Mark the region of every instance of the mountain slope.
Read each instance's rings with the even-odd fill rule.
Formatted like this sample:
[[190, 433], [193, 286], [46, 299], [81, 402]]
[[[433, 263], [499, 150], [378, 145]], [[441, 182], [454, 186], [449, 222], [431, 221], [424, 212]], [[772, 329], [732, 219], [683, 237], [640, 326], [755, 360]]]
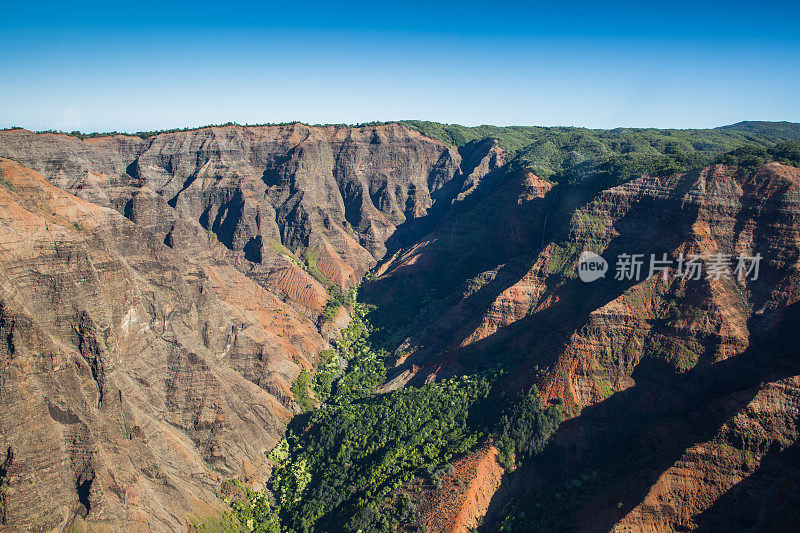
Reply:
[[[391, 387], [502, 365], [509, 373], [504, 386], [508, 391], [538, 384], [546, 401], [562, 403], [572, 418], [555, 434], [549, 450], [509, 478], [518, 502], [504, 512], [501, 503], [494, 502], [496, 520], [518, 528], [610, 529], [658, 530], [697, 527], [700, 513], [713, 512], [712, 503], [735, 484], [750, 477], [771, 447], [784, 450], [796, 441], [795, 382], [800, 369], [793, 337], [785, 334], [796, 327], [800, 278], [800, 169], [773, 163], [750, 169], [721, 166], [661, 178], [643, 177], [599, 193], [561, 214], [559, 204], [573, 205], [586, 191], [554, 188], [528, 173], [512, 175], [473, 205], [453, 212], [424, 242], [397, 255], [384, 265], [366, 293], [381, 308], [385, 300], [422, 318], [398, 351], [390, 377]], [[610, 263], [612, 277], [617, 258], [624, 253], [673, 257], [673, 269], [666, 280], [645, 274], [637, 281], [598, 280], [591, 284], [577, 280], [575, 266], [582, 249], [602, 254]], [[713, 279], [683, 280], [674, 276], [677, 257], [697, 253], [707, 259], [713, 254], [763, 256], [758, 280]], [[724, 463], [731, 453], [749, 457], [745, 464]], [[576, 491], [575, 479], [591, 479], [595, 486]], [[765, 503], [769, 494], [757, 491], [749, 496]], [[405, 320], [384, 321], [402, 331]], [[433, 294], [423, 309], [419, 302], [424, 294]], [[658, 445], [660, 439], [670, 439], [674, 445]], [[553, 234], [544, 230], [547, 215]], [[558, 492], [565, 500], [548, 501]], [[519, 221], [522, 231], [508, 230]], [[717, 406], [705, 413], [706, 401]]]
[[[312, 369], [327, 343], [349, 319], [342, 309], [330, 320], [323, 317], [330, 291], [349, 288], [376, 259], [397, 223], [424, 215], [441, 186], [456, 174], [461, 156], [453, 149], [396, 126], [363, 130], [293, 126], [278, 128], [215, 128], [143, 139], [125, 136], [86, 139], [14, 130], [0, 133], [0, 151], [16, 160], [2, 159], [2, 198], [4, 242], [2, 324], [5, 337], [2, 495], [2, 523], [25, 528], [50, 529], [77, 520], [89, 528], [124, 525], [182, 531], [192, 516], [203, 518], [226, 509], [216, 496], [222, 480], [234, 477], [259, 485], [270, 474], [265, 455], [299, 409], [291, 389], [302, 369]], [[52, 484], [52, 499], [38, 497], [46, 484]], [[20, 160], [48, 175], [49, 180], [20, 164]], [[27, 483], [36, 474], [42, 483]]]
[[[49, 530], [79, 517], [113, 526], [182, 530], [189, 515], [214, 514], [222, 509], [215, 493], [223, 476], [242, 475], [256, 481], [264, 476], [264, 452], [279, 438], [295, 407], [287, 389], [300, 370], [294, 361], [312, 361], [324, 342], [312, 323], [230, 267], [217, 262], [209, 249], [199, 258], [175, 252], [113, 210], [86, 202], [50, 185], [42, 176], [5, 158], [0, 163], [0, 244], [3, 274], [0, 289], [0, 320], [4, 335], [1, 366], [3, 407], [0, 423], [5, 461], [2, 475], [4, 523], [27, 529]], [[289, 345], [279, 332], [291, 331], [296, 340]], [[260, 386], [244, 378], [248, 371], [259, 377]]]
[[253, 277], [269, 277], [277, 246], [282, 245], [320, 265], [320, 273], [340, 286], [351, 287], [386, 251], [386, 243], [402, 222], [426, 215], [441, 188], [459, 171], [460, 157], [456, 150], [394, 124], [369, 128], [313, 127], [297, 125], [252, 127], [227, 126], [156, 135], [145, 140], [129, 136], [97, 137], [84, 140], [57, 134], [34, 135], [24, 130], [11, 130], [0, 135], [0, 153], [12, 156], [51, 179], [55, 185], [136, 218], [156, 192], [171, 209], [161, 206], [150, 229], [170, 239], [173, 217], [198, 222], [232, 252], [228, 258]]

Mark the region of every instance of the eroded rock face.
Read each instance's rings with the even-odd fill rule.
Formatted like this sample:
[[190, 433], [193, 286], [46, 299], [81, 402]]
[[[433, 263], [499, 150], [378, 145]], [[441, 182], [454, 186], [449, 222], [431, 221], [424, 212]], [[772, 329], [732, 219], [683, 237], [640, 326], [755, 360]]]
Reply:
[[[564, 401], [569, 417], [544, 453], [516, 477], [533, 484], [508, 487], [510, 495], [565, 486], [593, 469], [607, 485], [585, 493], [567, 525], [577, 530], [663, 530], [721, 526], [731, 514], [743, 528], [793, 523], [784, 503], [799, 501], [795, 473], [797, 430], [800, 273], [800, 170], [772, 163], [747, 171], [723, 165], [663, 178], [643, 177], [603, 191], [556, 186], [525, 170], [508, 170], [502, 150], [492, 141], [474, 142], [457, 150], [396, 125], [347, 128], [297, 125], [207, 128], [143, 138], [124, 136], [85, 139], [15, 130], [0, 133], [0, 153], [20, 160], [0, 159], [0, 403], [0, 521], [25, 529], [57, 529], [71, 523], [115, 529], [185, 530], [187, 517], [221, 512], [216, 492], [223, 477], [262, 483], [269, 472], [264, 456], [297, 410], [289, 385], [350, 319], [342, 308], [332, 322], [321, 319], [330, 284], [349, 289], [386, 253], [392, 254], [367, 289], [368, 297], [394, 315], [401, 346], [385, 389], [493, 367], [500, 360], [509, 370], [501, 386], [511, 392], [537, 384], [548, 402]], [[759, 279], [682, 279], [647, 276], [631, 282], [579, 282], [573, 267], [584, 249], [613, 261], [621, 253], [762, 255]], [[466, 482], [443, 494], [427, 486], [425, 517], [428, 527], [445, 532], [475, 526], [504, 475], [488, 446], [464, 457], [455, 466]]]
[[417, 504], [416, 510], [417, 518], [410, 520], [411, 524], [400, 530], [413, 531], [420, 529], [434, 533], [463, 533], [477, 529], [488, 507], [492, 497], [500, 485], [504, 470], [498, 461], [498, 450], [490, 444], [486, 444], [460, 458], [452, 463], [453, 468], [452, 472], [444, 473], [439, 481], [440, 487], [417, 480], [405, 486], [404, 490]]
[[[209, 128], [142, 139], [126, 136], [85, 139], [15, 130], [0, 133], [0, 153], [15, 159], [0, 159], [0, 255], [0, 396], [5, 410], [0, 414], [2, 522], [25, 529], [57, 529], [78, 520], [79, 526], [184, 531], [188, 518], [215, 514], [223, 509], [216, 495], [221, 479], [235, 477], [260, 483], [270, 474], [264, 457], [298, 409], [289, 387], [302, 368], [312, 368], [327, 343], [350, 319], [343, 308], [331, 323], [320, 318], [329, 296], [327, 282], [347, 290], [386, 252], [387, 243], [405, 223], [423, 219], [438, 200], [447, 205], [462, 181], [458, 151], [396, 125], [362, 128], [296, 126]], [[480, 148], [470, 155], [480, 163]]]
[[615, 524], [614, 531], [656, 531], [705, 528], [718, 529], [752, 528], [756, 530], [779, 529], [791, 530], [797, 518], [797, 509], [784, 509], [790, 500], [797, 497], [795, 449], [798, 438], [800, 376], [793, 376], [764, 385], [749, 402], [731, 416], [709, 440], [692, 445], [671, 465], [662, 472], [643, 500]]
[[717, 254], [752, 256], [762, 254], [758, 280], [733, 276], [708, 279], [705, 272], [699, 280], [686, 281], [667, 274], [666, 280], [657, 275], [608, 295], [602, 305], [590, 311], [584, 324], [568, 338], [558, 371], [568, 368], [569, 382], [562, 390], [583, 407], [605, 399], [609, 386], [618, 391], [635, 384], [632, 374], [642, 357], [653, 356], [682, 372], [700, 365], [711, 365], [745, 352], [754, 336], [775, 326], [782, 318], [783, 310], [798, 300], [800, 246], [798, 216], [800, 212], [800, 171], [772, 163], [746, 175], [734, 168], [718, 166], [692, 173], [660, 179], [645, 178], [605, 191], [573, 216], [574, 243], [584, 239], [612, 254], [627, 250], [636, 253], [689, 257], [692, 253], [707, 258]]
[[[431, 233], [397, 253], [378, 270], [376, 281], [367, 287], [367, 297], [382, 306], [384, 302], [392, 302], [391, 313], [399, 317], [397, 324], [416, 324], [399, 350], [397, 364], [390, 387], [399, 386], [415, 378], [419, 381], [458, 372], [467, 367], [458, 355], [465, 347], [493, 334], [497, 329], [528, 316], [531, 303], [544, 288], [542, 282], [525, 275], [530, 258], [540, 247], [554, 201], [550, 194], [553, 185], [528, 172], [505, 172], [504, 168], [490, 167], [474, 186], [467, 186], [468, 194], [459, 197], [451, 210]], [[527, 284], [525, 290], [513, 289], [518, 282]], [[421, 313], [416, 310], [420, 301], [426, 304]]]
[[291, 126], [243, 127], [231, 126], [157, 135], [145, 140], [129, 136], [103, 137], [82, 141], [67, 136], [14, 130], [0, 134], [0, 154], [12, 156], [46, 176], [55, 185], [98, 204], [114, 208], [161, 237], [172, 246], [192, 247], [192, 239], [186, 235], [185, 221], [197, 223], [230, 251], [229, 260], [256, 280], [270, 277], [282, 246], [315, 262], [321, 255], [323, 275], [347, 289], [386, 253], [386, 245], [400, 224], [425, 216], [442, 189], [459, 173], [461, 158], [456, 149], [429, 139], [396, 124], [363, 128]]
[[[384, 265], [369, 293], [378, 302], [418, 288], [417, 299], [438, 280], [436, 310], [406, 342], [402, 365], [415, 364], [423, 374], [430, 358], [430, 368], [463, 367], [462, 359], [493, 346], [538, 357], [537, 344], [554, 343], [546, 347], [559, 353], [553, 379], [545, 389], [554, 398], [570, 396], [579, 407], [603, 400], [610, 387], [620, 391], [633, 384], [629, 377], [644, 353], [654, 353], [684, 372], [698, 364], [712, 364], [740, 353], [748, 347], [752, 330], [768, 329], [780, 316], [780, 310], [798, 300], [800, 186], [797, 169], [770, 163], [745, 177], [735, 168], [719, 166], [666, 178], [641, 178], [596, 194], [565, 219], [563, 237], [546, 231], [548, 216], [556, 220], [565, 193], [550, 192], [552, 185], [531, 175], [508, 176], [473, 206], [453, 211], [437, 230]], [[673, 276], [648, 278], [649, 255], [661, 258], [664, 252], [670, 258], [727, 254], [735, 257], [762, 255], [759, 280], [716, 279], [682, 280]], [[646, 260], [638, 283], [615, 284], [603, 279], [590, 285], [578, 281], [575, 269], [580, 252], [586, 248], [609, 257], [612, 266], [607, 278], [614, 278], [615, 259], [620, 253], [643, 254]], [[473, 266], [483, 261], [489, 268], [483, 271]]]
[[215, 492], [223, 478], [241, 475], [262, 482], [268, 473], [264, 453], [279, 439], [296, 408], [288, 388], [303, 366], [309, 366], [325, 343], [312, 322], [234, 268], [219, 260], [208, 246], [202, 255], [190, 256], [165, 246], [158, 238], [111, 209], [82, 200], [49, 184], [41, 175], [5, 158], [1, 160], [3, 184], [0, 188], [0, 333], [0, 397], [3, 407], [0, 417], [3, 453], [3, 523], [29, 530], [55, 530], [79, 516], [88, 523], [118, 529], [183, 530], [190, 515], [199, 516], [222, 511]]
[[[603, 479], [616, 489], [584, 495], [569, 519], [576, 530], [673, 530], [725, 523], [721, 516], [739, 502], [760, 509], [762, 526], [783, 511], [768, 501], [776, 486], [763, 482], [745, 483], [762, 464], [776, 472], [795, 457], [795, 382], [800, 372], [797, 350], [787, 331], [796, 330], [800, 282], [800, 169], [770, 163], [750, 170], [721, 166], [663, 178], [643, 177], [603, 191], [552, 190], [529, 175], [506, 176], [481, 195], [481, 202], [451, 211], [437, 230], [384, 265], [369, 294], [377, 302], [399, 299], [401, 287], [419, 287], [418, 297], [435, 288], [424, 318], [402, 345], [389, 388], [473, 369], [487, 368], [499, 361], [512, 368], [505, 379], [507, 389], [516, 390], [537, 384], [548, 402], [562, 401], [571, 417], [555, 435], [549, 452], [529, 467], [538, 474], [535, 490], [553, 489], [594, 471], [615, 477], [626, 463], [631, 469], [622, 481]], [[671, 257], [720, 254], [762, 256], [759, 278], [679, 279], [672, 270], [666, 278], [648, 273], [649, 254]], [[583, 249], [601, 254], [611, 262], [611, 278], [620, 253], [643, 254], [647, 257], [640, 280], [581, 282], [574, 268]], [[461, 274], [456, 282], [449, 281], [444, 272]], [[468, 269], [486, 258], [483, 269]], [[731, 489], [742, 482], [747, 487], [738, 492]], [[747, 524], [746, 512], [735, 518]], [[518, 220], [530, 221], [515, 231]]]

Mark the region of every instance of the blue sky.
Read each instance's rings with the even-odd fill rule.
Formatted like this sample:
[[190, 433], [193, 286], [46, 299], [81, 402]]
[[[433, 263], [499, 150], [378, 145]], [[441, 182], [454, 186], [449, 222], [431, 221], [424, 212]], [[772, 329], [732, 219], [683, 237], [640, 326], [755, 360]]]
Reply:
[[255, 123], [299, 120], [310, 123], [355, 123], [376, 120], [421, 119], [464, 124], [574, 125], [601, 128], [622, 126], [709, 127], [745, 120], [800, 120], [800, 1], [744, 2], [599, 2], [403, 2], [393, 6], [374, 1], [345, 3], [188, 2], [17, 2], [4, 6], [0, 58], [4, 74], [0, 84], [0, 127], [19, 125], [29, 128], [93, 131], [135, 131], [228, 122]]

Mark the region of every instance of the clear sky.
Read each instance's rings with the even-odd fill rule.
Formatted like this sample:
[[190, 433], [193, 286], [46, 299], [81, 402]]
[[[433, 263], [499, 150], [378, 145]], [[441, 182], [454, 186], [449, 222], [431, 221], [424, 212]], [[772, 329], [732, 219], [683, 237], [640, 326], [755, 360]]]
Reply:
[[404, 1], [334, 2], [195, 2], [31, 2], [7, 2], [2, 9], [0, 53], [0, 127], [94, 131], [136, 131], [229, 122], [250, 123], [301, 121], [309, 123], [354, 123], [378, 120], [419, 119], [465, 124], [575, 125], [602, 128], [622, 126], [709, 127], [745, 120], [800, 120], [800, 0], [613, 2]]

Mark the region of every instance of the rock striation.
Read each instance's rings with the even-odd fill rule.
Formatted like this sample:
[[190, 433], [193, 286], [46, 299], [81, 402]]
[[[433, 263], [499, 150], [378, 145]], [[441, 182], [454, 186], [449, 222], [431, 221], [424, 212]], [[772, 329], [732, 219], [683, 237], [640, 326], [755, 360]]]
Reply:
[[82, 139], [56, 134], [36, 134], [20, 129], [0, 134], [0, 154], [13, 157], [47, 177], [54, 185], [98, 204], [111, 207], [160, 236], [172, 246], [193, 247], [191, 231], [187, 236], [186, 221], [198, 224], [230, 251], [229, 260], [253, 278], [268, 278], [277, 267], [282, 246], [313, 262], [320, 261], [323, 274], [343, 287], [350, 287], [387, 252], [387, 242], [404, 223], [425, 216], [438, 198], [437, 192], [459, 175], [461, 158], [457, 150], [397, 124], [359, 128], [292, 125], [249, 127], [229, 126], [161, 134], [145, 139], [127, 136]]
[[[387, 298], [401, 309], [403, 293], [416, 300], [432, 294], [420, 314], [419, 326], [406, 331], [388, 388], [491, 367], [498, 362], [511, 369], [505, 379], [506, 389], [519, 390], [537, 384], [547, 402], [561, 402], [572, 419], [562, 426], [545, 455], [530, 468], [537, 472], [534, 492], [598, 472], [619, 490], [586, 495], [569, 511], [577, 516], [566, 528], [579, 530], [662, 531], [726, 524], [720, 513], [734, 511], [733, 500], [760, 509], [753, 523], [741, 509], [735, 516], [749, 527], [785, 517], [784, 508], [768, 500], [778, 485], [747, 483], [763, 463], [774, 471], [791, 460], [797, 438], [794, 382], [800, 374], [794, 337], [800, 282], [800, 169], [772, 163], [746, 169], [721, 165], [665, 177], [643, 176], [607, 190], [553, 186], [528, 173], [507, 174], [477, 193], [482, 201], [454, 208], [425, 240], [405, 249], [383, 265], [367, 294], [379, 305]], [[675, 274], [678, 256], [702, 255], [706, 269], [712, 255], [762, 257], [758, 279], [728, 273], [718, 278], [683, 279]], [[610, 262], [610, 275], [592, 283], [579, 281], [576, 269], [580, 253], [586, 249], [602, 255]], [[616, 260], [624, 253], [646, 257], [640, 278], [614, 281]], [[667, 276], [647, 273], [650, 255], [673, 259]], [[526, 482], [518, 481], [519, 498], [528, 498]], [[629, 464], [623, 481], [615, 480], [623, 464]], [[658, 445], [663, 438], [676, 445]], [[523, 472], [516, 478], [531, 481]]]
[[[502, 470], [489, 443], [454, 461], [443, 491], [424, 483], [402, 488], [421, 495], [420, 520], [432, 531], [462, 531], [482, 524], [486, 531], [506, 520], [507, 501], [526, 502], [534, 509], [559, 509], [559, 528], [570, 530], [652, 531], [720, 528], [734, 523], [740, 529], [791, 528], [798, 518], [797, 451], [800, 362], [800, 169], [775, 163], [745, 168], [723, 165], [667, 176], [644, 176], [613, 186], [551, 182], [513, 164], [495, 140], [472, 141], [457, 149], [395, 124], [352, 127], [289, 125], [252, 127], [224, 126], [138, 137], [121, 135], [85, 139], [17, 130], [0, 132], [0, 511], [0, 525], [19, 530], [117, 530], [182, 531], [225, 510], [217, 496], [223, 481], [235, 477], [260, 487], [270, 475], [265, 455], [300, 411], [290, 387], [303, 369], [314, 370], [319, 354], [350, 320], [345, 308], [325, 319], [330, 293], [354, 287], [376, 265], [376, 279], [364, 287], [388, 344], [399, 345], [384, 390], [503, 365], [507, 370], [499, 387], [509, 394], [537, 384], [546, 402], [562, 404], [568, 417], [541, 455], [511, 474]], [[686, 279], [675, 276], [674, 259], [691, 255], [761, 256], [760, 276]], [[613, 280], [615, 263], [623, 253], [672, 258], [667, 277], [645, 272], [635, 279]], [[611, 264], [610, 275], [591, 283], [581, 282], [575, 269], [581, 252], [602, 254]]]
[[0, 198], [0, 372], [1, 524], [26, 530], [82, 529], [184, 531], [190, 522], [225, 510], [217, 496], [221, 481], [235, 477], [259, 485], [270, 475], [265, 457], [299, 409], [289, 388], [302, 369], [315, 366], [318, 354], [350, 319], [342, 308], [331, 323], [321, 317], [333, 286], [345, 290], [356, 284], [412, 222], [424, 219], [439, 201], [444, 211], [463, 178], [459, 151], [396, 124], [363, 128], [290, 126], [206, 128], [142, 138], [122, 135], [86, 139], [18, 130], [0, 131]]
[[5, 452], [3, 522], [27, 530], [55, 530], [75, 519], [127, 529], [181, 530], [190, 514], [216, 513], [221, 510], [215, 490], [223, 476], [266, 476], [264, 452], [277, 441], [296, 409], [288, 389], [302, 364], [308, 366], [325, 343], [312, 322], [235, 269], [219, 260], [210, 249], [195, 258], [174, 250], [114, 210], [85, 201], [51, 185], [41, 175], [5, 158], [0, 161], [0, 257], [0, 321], [4, 341], [0, 347], [0, 428]]

